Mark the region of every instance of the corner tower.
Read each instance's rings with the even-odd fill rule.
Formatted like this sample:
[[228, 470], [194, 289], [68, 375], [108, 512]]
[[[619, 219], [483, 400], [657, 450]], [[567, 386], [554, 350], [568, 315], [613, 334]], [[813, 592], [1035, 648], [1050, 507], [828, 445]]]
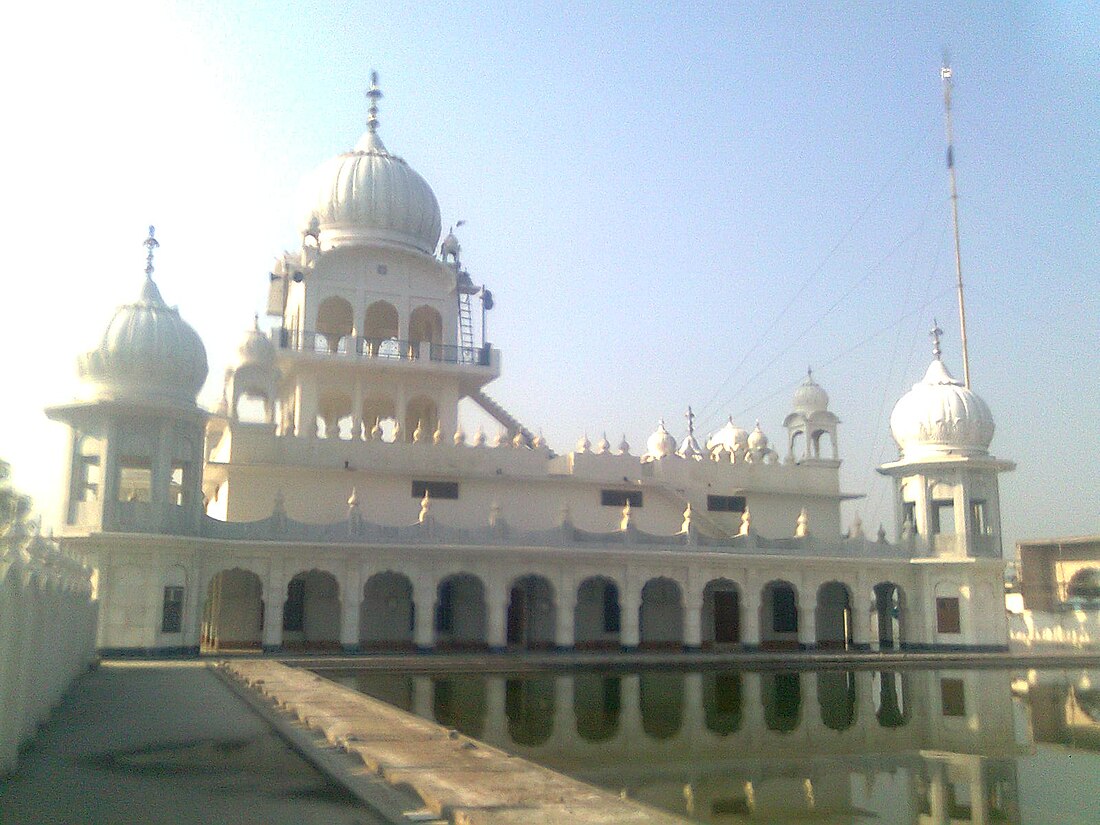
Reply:
[[204, 510], [201, 491], [206, 415], [195, 402], [208, 373], [206, 352], [196, 331], [165, 303], [153, 279], [153, 254], [158, 245], [151, 226], [145, 244], [147, 251], [146, 277], [137, 301], [118, 307], [97, 348], [81, 357], [78, 364], [84, 396], [77, 402], [47, 409], [48, 416], [71, 427], [68, 482], [64, 497], [63, 532], [105, 532], [196, 533]]
[[1014, 463], [993, 457], [988, 451], [994, 432], [994, 418], [985, 402], [950, 374], [941, 357], [939, 327], [932, 329], [934, 357], [923, 379], [896, 403], [890, 418], [891, 433], [899, 449], [899, 459], [878, 467], [879, 472], [894, 479], [896, 532], [899, 540], [912, 542], [915, 556], [954, 559], [982, 557], [1002, 558], [998, 474], [1015, 468]]

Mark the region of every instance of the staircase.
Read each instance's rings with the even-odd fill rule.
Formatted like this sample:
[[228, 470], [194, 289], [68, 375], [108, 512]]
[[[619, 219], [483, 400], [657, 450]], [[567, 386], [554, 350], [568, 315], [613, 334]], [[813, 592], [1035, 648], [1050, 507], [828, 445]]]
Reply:
[[517, 433], [522, 436], [527, 446], [532, 446], [535, 436], [523, 425], [498, 403], [481, 390], [476, 390], [468, 396], [494, 419], [506, 428], [510, 437], [514, 438]]

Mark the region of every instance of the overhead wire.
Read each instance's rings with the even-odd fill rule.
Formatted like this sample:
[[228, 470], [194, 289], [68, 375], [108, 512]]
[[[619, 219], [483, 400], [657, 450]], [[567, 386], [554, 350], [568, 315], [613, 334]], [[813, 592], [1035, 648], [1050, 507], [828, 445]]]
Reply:
[[893, 181], [919, 148], [920, 144], [916, 143], [891, 171], [837, 241], [799, 286], [769, 324], [764, 325], [751, 346], [745, 351], [740, 360], [700, 409], [700, 416], [708, 417], [713, 414], [712, 405], [745, 364], [750, 356], [758, 349], [770, 332], [822, 271], [833, 256], [841, 247], [871, 209], [888, 185]]

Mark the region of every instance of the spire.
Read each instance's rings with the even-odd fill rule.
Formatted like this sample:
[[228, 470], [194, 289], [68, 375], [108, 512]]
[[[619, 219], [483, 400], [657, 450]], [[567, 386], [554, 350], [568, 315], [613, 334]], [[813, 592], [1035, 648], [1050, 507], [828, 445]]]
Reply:
[[938, 326], [938, 321], [934, 318], [934, 327], [929, 331], [929, 335], [933, 340], [933, 355], [936, 360], [942, 360], [941, 357], [940, 336], [943, 334], [943, 330]]
[[383, 95], [378, 85], [378, 75], [377, 71], [371, 71], [371, 86], [365, 94], [370, 102], [368, 110], [368, 118], [367, 122], [368, 130], [356, 146], [356, 151], [370, 153], [389, 154], [377, 133], [379, 124], [378, 111], [378, 101]]
[[370, 102], [367, 121], [368, 129], [371, 133], [376, 133], [379, 121], [378, 116], [378, 100], [382, 98], [383, 94], [378, 85], [378, 72], [372, 70], [371, 75], [371, 88], [365, 93]]
[[164, 303], [152, 277], [154, 270], [154, 253], [160, 244], [155, 238], [155, 227], [150, 224], [148, 236], [143, 243], [147, 251], [145, 272], [146, 278], [141, 291], [141, 300], [148, 304], [156, 304], [160, 305]]

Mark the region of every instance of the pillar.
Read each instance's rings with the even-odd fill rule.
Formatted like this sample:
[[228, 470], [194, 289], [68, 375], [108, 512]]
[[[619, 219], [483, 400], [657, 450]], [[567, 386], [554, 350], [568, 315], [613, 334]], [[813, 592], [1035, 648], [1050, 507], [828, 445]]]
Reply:
[[553, 738], [558, 747], [565, 749], [577, 741], [574, 702], [574, 681], [572, 675], [559, 675], [554, 678], [554, 717]]
[[415, 606], [414, 615], [415, 622], [414, 633], [414, 642], [419, 650], [426, 651], [433, 647], [435, 642], [434, 633], [434, 621], [435, 603], [437, 583], [432, 577], [423, 576], [413, 578], [413, 597]]
[[276, 652], [282, 649], [283, 618], [286, 584], [283, 584], [282, 588], [278, 588], [273, 585], [265, 595], [262, 640], [262, 649], [266, 652]]
[[485, 678], [485, 725], [483, 735], [485, 741], [498, 746], [505, 746], [510, 743], [506, 710], [506, 681], [504, 677], [492, 675]]
[[503, 650], [506, 646], [506, 629], [505, 622], [507, 609], [508, 593], [507, 587], [501, 581], [492, 581], [485, 584], [485, 594], [487, 615], [486, 622], [487, 643], [491, 650]]
[[683, 642], [686, 648], [697, 650], [701, 648], [701, 631], [703, 598], [701, 593], [685, 593], [684, 606], [685, 611], [683, 624], [684, 632]]
[[359, 567], [353, 563], [347, 563], [343, 581], [339, 585], [339, 591], [342, 596], [341, 605], [340, 643], [344, 652], [356, 652], [359, 647], [359, 632], [360, 606], [363, 599], [363, 588]]
[[555, 646], [559, 649], [572, 649], [575, 644], [575, 629], [574, 625], [576, 601], [576, 588], [571, 581], [561, 587], [558, 595], [556, 612]]
[[625, 649], [632, 650], [637, 648], [640, 641], [639, 614], [641, 603], [641, 593], [628, 585], [631, 589], [624, 588], [620, 598], [621, 640], [621, 646]]

